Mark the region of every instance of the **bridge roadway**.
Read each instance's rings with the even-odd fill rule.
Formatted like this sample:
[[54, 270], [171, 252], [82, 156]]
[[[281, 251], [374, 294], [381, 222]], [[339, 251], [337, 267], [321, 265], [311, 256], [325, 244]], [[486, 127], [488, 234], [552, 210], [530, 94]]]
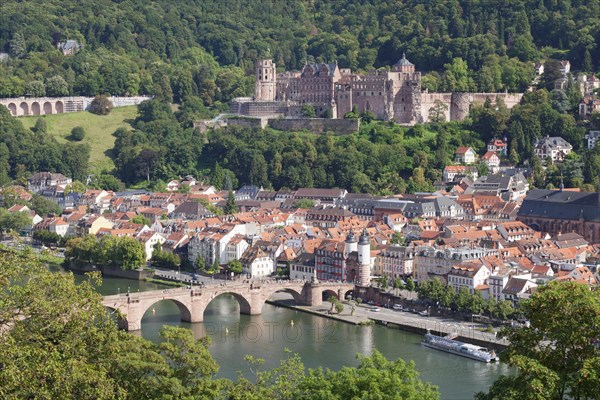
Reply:
[[120, 328], [130, 331], [141, 330], [141, 321], [146, 311], [159, 301], [172, 300], [179, 308], [182, 321], [191, 322], [202, 322], [205, 309], [214, 298], [222, 294], [232, 294], [240, 306], [240, 312], [244, 314], [257, 315], [262, 313], [262, 308], [266, 300], [277, 292], [286, 292], [291, 294], [298, 305], [317, 306], [322, 304], [323, 294], [330, 295], [343, 299], [355, 289], [353, 284], [333, 282], [309, 282], [297, 280], [283, 281], [268, 280], [257, 282], [225, 282], [216, 284], [132, 293], [124, 293], [115, 295], [105, 296], [103, 300], [104, 306], [118, 312], [118, 323]]

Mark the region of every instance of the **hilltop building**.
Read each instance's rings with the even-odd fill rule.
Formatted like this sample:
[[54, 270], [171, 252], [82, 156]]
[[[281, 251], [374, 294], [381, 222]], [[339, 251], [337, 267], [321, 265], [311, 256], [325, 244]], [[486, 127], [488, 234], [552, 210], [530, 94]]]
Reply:
[[237, 98], [232, 100], [230, 107], [231, 113], [255, 117], [271, 117], [275, 116], [302, 117], [302, 106], [308, 105], [313, 106], [318, 117], [341, 119], [355, 108], [360, 113], [367, 111], [372, 112], [378, 119], [394, 121], [403, 124], [412, 124], [425, 122], [429, 120], [430, 109], [441, 102], [445, 107], [445, 120], [463, 120], [468, 114], [471, 104], [484, 102], [489, 98], [493, 101], [500, 97], [509, 109], [520, 101], [522, 94], [495, 93], [430, 93], [421, 91], [421, 74], [404, 54], [401, 59], [388, 69], [371, 70], [366, 74], [353, 73], [350, 69], [340, 68], [337, 63], [307, 63], [301, 71], [288, 71], [277, 73], [276, 64], [270, 59], [257, 60], [255, 64], [255, 88], [253, 97]]

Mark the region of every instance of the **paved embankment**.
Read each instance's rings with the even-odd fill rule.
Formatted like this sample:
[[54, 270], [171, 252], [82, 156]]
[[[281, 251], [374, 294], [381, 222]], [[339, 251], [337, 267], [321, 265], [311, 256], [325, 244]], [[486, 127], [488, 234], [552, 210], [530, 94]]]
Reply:
[[459, 321], [449, 318], [421, 316], [416, 314], [382, 308], [375, 312], [368, 308], [359, 306], [355, 307], [354, 315], [351, 315], [351, 307], [348, 303], [344, 303], [345, 307], [341, 314], [329, 313], [331, 306], [326, 302], [321, 306], [313, 307], [296, 305], [284, 295], [275, 297], [271, 303], [328, 318], [354, 324], [368, 323], [372, 321], [393, 328], [421, 334], [431, 331], [432, 333], [444, 335], [451, 334], [457, 335], [457, 340], [485, 346], [499, 350], [505, 348], [509, 343], [504, 339], [498, 339], [494, 332], [485, 332], [486, 325]]

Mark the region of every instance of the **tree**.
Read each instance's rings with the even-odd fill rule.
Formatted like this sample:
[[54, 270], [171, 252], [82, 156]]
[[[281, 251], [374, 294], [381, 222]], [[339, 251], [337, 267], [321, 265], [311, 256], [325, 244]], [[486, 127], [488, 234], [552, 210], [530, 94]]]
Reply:
[[391, 243], [394, 244], [403, 244], [405, 239], [400, 232], [395, 231], [393, 234], [391, 239], [390, 240]]
[[129, 270], [139, 268], [144, 266], [146, 261], [146, 253], [142, 243], [134, 238], [124, 236], [124, 237], [119, 238], [118, 247], [116, 250], [117, 257], [117, 261], [122, 269]]
[[22, 58], [27, 54], [26, 44], [23, 35], [20, 33], [16, 32], [10, 41], [9, 46], [10, 56], [17, 58]]
[[139, 224], [149, 226], [153, 225], [152, 224], [151, 220], [143, 215], [139, 214], [132, 218], [131, 222], [135, 224]]
[[43, 135], [47, 133], [47, 123], [45, 119], [43, 118], [37, 118], [34, 126], [31, 130], [38, 134]]
[[551, 103], [553, 108], [560, 113], [564, 113], [568, 112], [571, 108], [570, 100], [564, 90], [555, 89], [551, 91]]
[[560, 61], [554, 59], [550, 59], [545, 61], [544, 66], [544, 72], [542, 76], [541, 82], [543, 87], [550, 91], [554, 89], [554, 85], [557, 80], [563, 78], [563, 75], [561, 71], [561, 65]]
[[298, 208], [309, 209], [315, 206], [315, 204], [314, 200], [308, 199], [299, 199], [294, 202], [292, 206], [293, 208], [298, 209]]
[[344, 305], [341, 301], [337, 301], [335, 304], [335, 309], [337, 313], [337, 314], [341, 314], [344, 310]]
[[103, 400], [115, 399], [115, 394], [124, 399], [175, 398], [219, 398], [223, 388], [222, 381], [213, 379], [218, 367], [208, 351], [209, 339], [195, 340], [191, 330], [165, 326], [161, 331], [161, 344], [156, 344], [118, 330], [114, 321], [101, 303], [101, 295], [94, 289], [101, 281], [99, 274], [93, 274], [81, 284], [75, 284], [73, 274], [50, 273], [31, 252], [16, 253], [0, 249], [0, 327], [3, 333], [0, 337], [1, 350], [0, 355], [0, 387], [4, 398], [41, 398], [52, 399], [91, 398]]
[[233, 260], [229, 262], [228, 267], [230, 271], [236, 274], [240, 274], [243, 272], [242, 263], [238, 260]]
[[37, 80], [33, 80], [26, 85], [25, 91], [28, 96], [35, 97], [42, 97], [46, 95], [46, 89], [45, 84], [41, 81]]
[[405, 287], [401, 279], [399, 278], [395, 278], [393, 281], [393, 289], [395, 289], [397, 295], [399, 290], [403, 290]]
[[348, 112], [344, 115], [344, 119], [358, 119], [360, 115], [359, 114], [358, 109], [356, 105], [354, 105], [352, 109], [352, 111]]
[[23, 212], [9, 212], [3, 209], [0, 209], [0, 232], [5, 234], [13, 232], [15, 233], [20, 231], [24, 229], [32, 224], [32, 219], [27, 213]]
[[32, 210], [36, 211], [37, 214], [41, 216], [46, 216], [50, 214], [57, 215], [61, 214], [61, 209], [57, 203], [43, 196], [37, 194], [33, 194], [32, 199], [29, 206]]
[[171, 252], [167, 251], [163, 251], [160, 243], [155, 243], [153, 251], [151, 261], [153, 265], [159, 268], [174, 269], [181, 265], [181, 261], [179, 256]]
[[444, 64], [445, 71], [444, 71], [442, 83], [444, 90], [456, 92], [467, 92], [473, 90], [475, 85], [473, 78], [469, 76], [469, 69], [467, 63], [462, 58], [458, 57], [453, 59], [452, 63], [448, 64]]
[[32, 236], [34, 240], [36, 240], [47, 246], [56, 245], [61, 242], [61, 237], [57, 233], [44, 230], [35, 230]]
[[111, 101], [107, 97], [103, 95], [97, 95], [89, 106], [89, 111], [95, 114], [100, 115], [108, 115], [112, 111], [113, 105]]
[[409, 277], [406, 281], [406, 289], [411, 292], [415, 290], [415, 284], [413, 279], [411, 278], [413, 277]]
[[331, 305], [330, 313], [331, 311], [332, 313], [335, 308], [335, 306], [338, 301], [337, 297], [330, 295], [327, 299], [327, 303], [328, 301]]
[[455, 298], [455, 303], [458, 309], [463, 312], [469, 311], [472, 303], [472, 296], [468, 289], [465, 287], [461, 287], [458, 292]]
[[61, 75], [56, 75], [49, 78], [45, 83], [47, 95], [55, 97], [65, 96], [69, 95], [69, 85]]
[[65, 192], [68, 194], [73, 192], [78, 193], [84, 193], [86, 190], [86, 186], [81, 181], [75, 180], [65, 188]]
[[206, 263], [205, 259], [201, 256], [200, 256], [196, 259], [195, 263], [195, 267], [200, 271], [205, 271], [206, 269]]
[[476, 399], [483, 400], [516, 399], [595, 399], [600, 391], [600, 382], [597, 371], [600, 364], [600, 348], [594, 345], [598, 338], [598, 326], [600, 326], [600, 291], [591, 291], [587, 285], [573, 282], [561, 282], [555, 281], [539, 288], [530, 300], [522, 302], [520, 308], [530, 322], [529, 326], [502, 329], [501, 335], [509, 339], [510, 345], [502, 357], [509, 364], [518, 368], [516, 375], [508, 377], [503, 377], [493, 384], [488, 393], [479, 393]]
[[477, 170], [478, 176], [487, 176], [489, 173], [489, 168], [488, 164], [482, 161], [479, 161], [476, 166]]
[[307, 104], [306, 104], [302, 106], [301, 111], [302, 115], [306, 118], [316, 118], [316, 111], [314, 106]]
[[239, 212], [235, 199], [235, 196], [232, 190], [229, 190], [227, 200], [224, 209], [224, 213], [228, 215], [234, 214], [238, 212]]
[[373, 112], [369, 110], [365, 110], [360, 114], [360, 118], [363, 122], [368, 123], [369, 123], [377, 119], [377, 117]]
[[83, 127], [79, 126], [75, 126], [71, 131], [71, 139], [76, 141], [80, 141], [84, 139], [86, 134], [86, 133]]
[[446, 121], [446, 111], [448, 110], [448, 106], [438, 99], [436, 99], [433, 106], [429, 110], [429, 121], [433, 123], [441, 123]]
[[381, 279], [380, 286], [384, 291], [388, 289], [389, 285], [388, 277], [387, 275], [383, 275], [383, 276]]

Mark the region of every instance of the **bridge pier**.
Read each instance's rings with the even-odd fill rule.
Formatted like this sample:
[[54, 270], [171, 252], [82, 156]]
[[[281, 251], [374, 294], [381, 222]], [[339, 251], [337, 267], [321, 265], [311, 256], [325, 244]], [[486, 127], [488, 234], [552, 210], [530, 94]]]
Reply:
[[323, 304], [322, 295], [322, 291], [320, 287], [321, 285], [313, 283], [309, 283], [311, 284], [307, 284], [307, 302], [309, 306], [320, 306]]

